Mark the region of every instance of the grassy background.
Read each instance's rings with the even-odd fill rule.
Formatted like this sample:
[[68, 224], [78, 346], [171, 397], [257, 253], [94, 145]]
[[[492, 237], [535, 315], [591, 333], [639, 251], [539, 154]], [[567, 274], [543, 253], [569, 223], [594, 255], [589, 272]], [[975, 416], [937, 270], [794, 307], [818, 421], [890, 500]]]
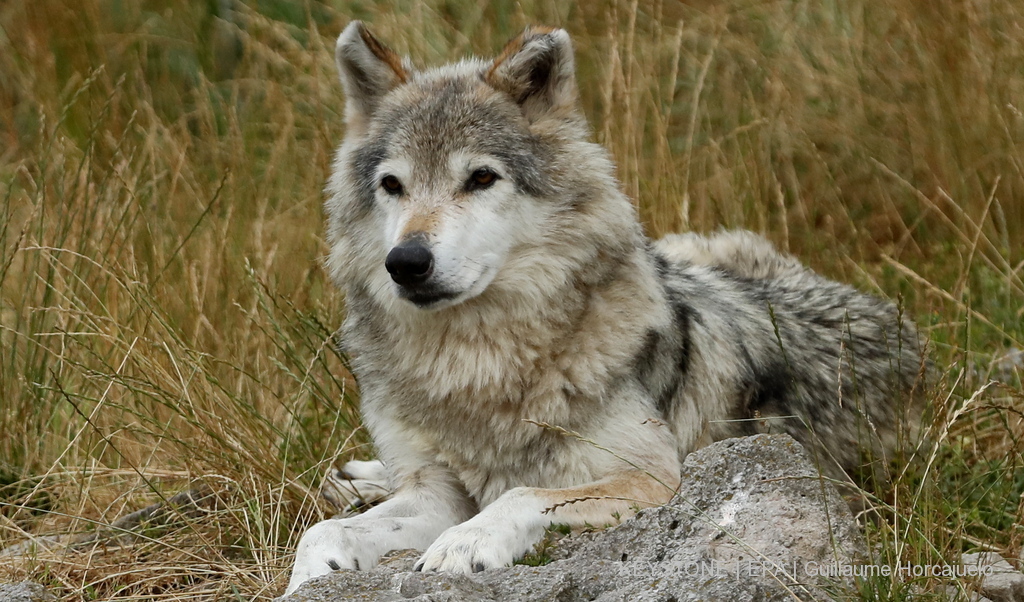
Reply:
[[[343, 298], [325, 281], [320, 203], [332, 151], [343, 133], [343, 101], [332, 59], [333, 39], [351, 17], [366, 19], [382, 39], [423, 66], [470, 54], [493, 55], [528, 22], [567, 27], [575, 40], [583, 101], [597, 139], [615, 154], [623, 187], [635, 199], [649, 233], [741, 227], [757, 230], [827, 275], [903, 301], [929, 336], [940, 375], [930, 463], [875, 490], [886, 518], [868, 527], [880, 563], [944, 563], [979, 547], [1015, 556], [1024, 542], [1022, 388], [1024, 332], [1024, 6], [1011, 0], [794, 2], [741, 0], [674, 2], [608, 0], [584, 3], [461, 0], [365, 2], [43, 0], [0, 4], [0, 548], [47, 534], [91, 532], [129, 512], [201, 484], [219, 499], [206, 510], [148, 530], [133, 545], [62, 548], [26, 559], [0, 558], [0, 581], [31, 578], [54, 587], [66, 599], [269, 599], [282, 591], [298, 534], [329, 510], [316, 500], [317, 485], [332, 461], [370, 454], [358, 420], [353, 384], [330, 340], [344, 313]], [[878, 580], [861, 583], [862, 597], [892, 601], [945, 588], [939, 581]]]

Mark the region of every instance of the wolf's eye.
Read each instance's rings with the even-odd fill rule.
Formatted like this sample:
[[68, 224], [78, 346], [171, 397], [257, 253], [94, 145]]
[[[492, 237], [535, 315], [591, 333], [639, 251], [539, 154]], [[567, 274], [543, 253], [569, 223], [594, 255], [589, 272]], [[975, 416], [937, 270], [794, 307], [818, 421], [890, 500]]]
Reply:
[[394, 175], [387, 175], [382, 178], [381, 185], [388, 194], [395, 195], [400, 195], [403, 191], [403, 187], [400, 181]]
[[474, 171], [467, 182], [465, 187], [467, 191], [473, 191], [485, 189], [494, 184], [500, 178], [496, 173], [488, 168], [481, 168]]

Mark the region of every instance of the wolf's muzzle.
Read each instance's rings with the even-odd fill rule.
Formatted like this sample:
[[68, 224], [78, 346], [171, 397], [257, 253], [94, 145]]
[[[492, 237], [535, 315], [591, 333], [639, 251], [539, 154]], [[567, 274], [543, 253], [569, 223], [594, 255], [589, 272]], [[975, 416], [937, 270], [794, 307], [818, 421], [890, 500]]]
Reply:
[[433, 272], [434, 262], [433, 253], [421, 242], [415, 239], [402, 242], [388, 253], [385, 263], [385, 267], [395, 282], [404, 287], [415, 287], [423, 284]]

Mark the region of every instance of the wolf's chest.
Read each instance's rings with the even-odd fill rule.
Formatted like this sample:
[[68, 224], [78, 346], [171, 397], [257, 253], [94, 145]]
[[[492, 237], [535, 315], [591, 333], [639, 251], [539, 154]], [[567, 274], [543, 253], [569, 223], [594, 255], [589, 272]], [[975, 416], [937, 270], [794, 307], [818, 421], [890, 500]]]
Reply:
[[395, 414], [400, 420], [418, 429], [440, 451], [450, 456], [462, 455], [472, 464], [500, 462], [511, 456], [521, 455], [529, 463], [532, 449], [550, 444], [551, 435], [561, 429], [575, 430], [581, 426], [579, 413], [581, 401], [572, 384], [565, 376], [549, 367], [545, 370], [506, 371], [504, 376], [482, 381], [448, 374], [434, 374], [432, 378], [414, 379], [394, 379], [394, 383], [401, 383], [406, 393], [393, 401]]
[[566, 429], [555, 426], [558, 422], [531, 419], [511, 408], [496, 406], [495, 411], [475, 413], [450, 407], [449, 411], [432, 413], [413, 427], [421, 440], [430, 442], [429, 453], [456, 472], [472, 496], [482, 505], [486, 505], [511, 488], [522, 486], [548, 488], [568, 487], [592, 479], [589, 466], [582, 456], [580, 447], [586, 447]]
[[585, 430], [588, 403], [575, 384], [552, 359], [511, 354], [500, 357], [478, 352], [475, 356], [448, 356], [449, 363], [435, 365], [433, 371], [401, 374], [392, 370], [387, 388], [395, 393], [380, 401], [387, 404], [389, 413], [415, 433], [415, 439], [426, 444], [425, 451], [454, 470], [477, 501], [485, 505], [505, 491], [515, 486], [564, 487], [589, 479], [589, 469], [572, 450], [580, 444], [567, 432]]

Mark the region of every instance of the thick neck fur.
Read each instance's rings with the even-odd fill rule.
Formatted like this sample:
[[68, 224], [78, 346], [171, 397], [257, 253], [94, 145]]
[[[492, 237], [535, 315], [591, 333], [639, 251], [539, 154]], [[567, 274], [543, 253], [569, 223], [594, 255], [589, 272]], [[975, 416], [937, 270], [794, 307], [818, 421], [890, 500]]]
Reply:
[[[403, 300], [371, 293], [366, 283], [348, 283], [350, 315], [346, 328], [354, 339], [347, 347], [357, 354], [368, 347], [374, 349], [372, 366], [355, 359], [357, 368], [383, 370], [382, 377], [434, 398], [464, 395], [482, 396], [495, 402], [513, 403], [531, 383], [520, 382], [524, 375], [550, 368], [576, 374], [574, 388], [600, 390], [599, 381], [608, 376], [609, 366], [588, 366], [586, 370], [573, 369], [573, 347], [607, 345], [610, 355], [617, 340], [581, 340], [606, 337], [616, 328], [597, 330], [586, 326], [595, 312], [617, 314], [608, 320], [625, 331], [648, 329], [646, 316], [653, 320], [658, 313], [660, 287], [656, 283], [633, 212], [618, 191], [603, 191], [612, 198], [592, 198], [593, 212], [584, 207], [571, 220], [555, 226], [563, 231], [557, 248], [537, 249], [511, 256], [505, 269], [483, 293], [456, 306], [434, 311], [422, 310]], [[625, 209], [627, 215], [615, 218], [633, 227], [622, 228], [622, 240], [607, 240], [603, 246], [574, 244], [570, 231], [584, 237], [590, 220], [607, 223], [608, 218], [592, 214]], [[621, 366], [629, 363], [607, 358]], [[596, 207], [608, 203], [619, 207]]]

